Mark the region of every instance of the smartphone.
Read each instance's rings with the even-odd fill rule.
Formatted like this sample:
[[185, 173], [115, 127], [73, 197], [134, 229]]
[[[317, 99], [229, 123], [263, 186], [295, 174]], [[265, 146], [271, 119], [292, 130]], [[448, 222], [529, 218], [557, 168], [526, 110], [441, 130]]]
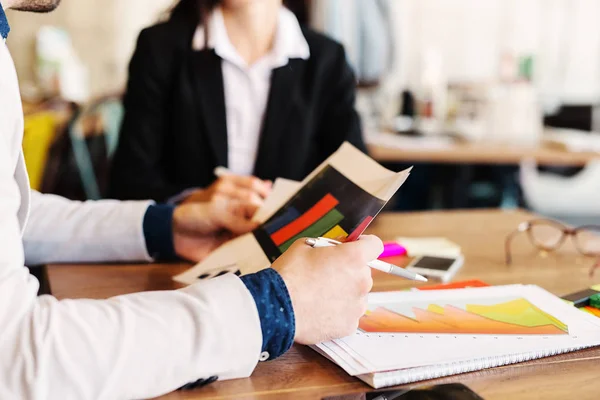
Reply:
[[587, 289], [582, 291], [581, 291], [567, 295], [562, 297], [562, 299], [573, 303], [574, 306], [578, 308], [584, 307], [590, 305], [590, 297], [600, 292], [592, 289]]
[[456, 384], [447, 384], [411, 389], [403, 389], [380, 391], [363, 392], [323, 398], [322, 400], [484, 400], [478, 395], [466, 386], [462, 384], [454, 383]]
[[414, 272], [428, 277], [440, 279], [443, 282], [448, 282], [462, 266], [464, 262], [464, 258], [461, 254], [461, 256], [451, 258], [428, 256], [423, 256], [415, 258], [406, 268]]

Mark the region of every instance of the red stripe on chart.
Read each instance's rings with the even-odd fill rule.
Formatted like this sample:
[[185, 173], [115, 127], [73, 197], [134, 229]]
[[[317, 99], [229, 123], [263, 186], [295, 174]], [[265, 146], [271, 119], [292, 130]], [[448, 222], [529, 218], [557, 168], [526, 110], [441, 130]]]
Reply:
[[331, 194], [327, 194], [312, 207], [298, 218], [272, 234], [271, 238], [275, 245], [278, 246], [300, 233], [320, 219], [335, 207], [339, 202]]
[[373, 216], [366, 216], [362, 221], [356, 229], [347, 237], [345, 241], [348, 242], [354, 241], [358, 239], [358, 238], [366, 229], [373, 220]]

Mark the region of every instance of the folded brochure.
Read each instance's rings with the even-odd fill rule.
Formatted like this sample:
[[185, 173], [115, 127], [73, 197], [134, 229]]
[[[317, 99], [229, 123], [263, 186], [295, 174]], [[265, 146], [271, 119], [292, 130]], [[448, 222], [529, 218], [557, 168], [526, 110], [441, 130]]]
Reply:
[[254, 217], [261, 225], [252, 232], [238, 237], [225, 243], [213, 252], [204, 260], [185, 272], [173, 278], [178, 282], [189, 284], [225, 273], [247, 274], [269, 267], [293, 242], [302, 237], [326, 237], [343, 241], [356, 240], [365, 230], [408, 177], [410, 169], [398, 173], [388, 170], [348, 143], [344, 143], [341, 147], [301, 182], [285, 180], [276, 180], [270, 195]]

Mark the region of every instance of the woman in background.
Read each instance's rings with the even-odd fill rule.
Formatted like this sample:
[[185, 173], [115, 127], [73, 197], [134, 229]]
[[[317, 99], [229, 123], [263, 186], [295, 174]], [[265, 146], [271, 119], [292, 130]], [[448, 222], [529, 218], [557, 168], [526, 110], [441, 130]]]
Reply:
[[[282, 5], [282, 0], [180, 0], [173, 10], [168, 21], [141, 31], [130, 66], [127, 93], [124, 100], [125, 116], [118, 148], [113, 164], [111, 188], [113, 197], [124, 199], [153, 199], [161, 202], [184, 191], [189, 199], [203, 200], [218, 192], [235, 197], [253, 198], [258, 203], [270, 192], [270, 181], [278, 177], [301, 180], [347, 140], [364, 151], [359, 118], [354, 108], [355, 78], [347, 63], [343, 47], [327, 37], [300, 26], [294, 14]], [[215, 181], [214, 168], [225, 165], [232, 173]]]

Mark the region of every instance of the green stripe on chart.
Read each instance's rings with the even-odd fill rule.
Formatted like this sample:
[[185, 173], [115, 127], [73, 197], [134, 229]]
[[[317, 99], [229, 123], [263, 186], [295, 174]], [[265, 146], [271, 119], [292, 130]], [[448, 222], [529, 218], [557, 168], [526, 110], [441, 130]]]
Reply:
[[343, 220], [344, 216], [340, 212], [335, 209], [333, 209], [312, 225], [307, 228], [303, 231], [298, 234], [282, 244], [279, 249], [282, 253], [286, 251], [295, 241], [303, 237], [319, 237], [321, 236], [330, 230], [341, 221]]

